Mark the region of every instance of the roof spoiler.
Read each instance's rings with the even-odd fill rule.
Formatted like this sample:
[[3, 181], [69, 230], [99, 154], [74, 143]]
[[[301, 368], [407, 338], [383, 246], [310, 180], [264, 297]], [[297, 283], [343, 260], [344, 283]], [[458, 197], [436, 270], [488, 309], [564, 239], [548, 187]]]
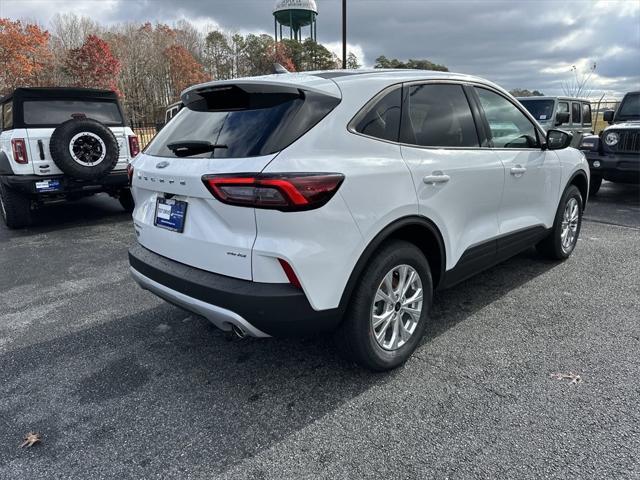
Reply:
[[273, 66], [273, 74], [281, 74], [290, 73], [286, 68], [279, 63], [274, 63]]

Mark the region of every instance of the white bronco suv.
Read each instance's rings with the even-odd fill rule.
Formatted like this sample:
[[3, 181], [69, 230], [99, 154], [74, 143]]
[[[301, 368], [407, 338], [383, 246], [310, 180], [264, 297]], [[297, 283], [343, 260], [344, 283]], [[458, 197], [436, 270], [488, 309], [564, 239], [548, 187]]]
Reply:
[[31, 210], [42, 205], [104, 192], [118, 198], [125, 209], [133, 210], [133, 202], [129, 189], [127, 170], [130, 159], [139, 153], [138, 139], [132, 130], [126, 126], [117, 96], [113, 91], [79, 88], [19, 88], [0, 100], [1, 111], [0, 120], [0, 212], [6, 225], [13, 229], [31, 224]]
[[352, 359], [372, 370], [386, 370], [402, 364], [413, 352], [427, 328], [434, 289], [449, 287], [534, 245], [547, 257], [562, 260], [572, 253], [578, 237], [589, 184], [589, 168], [582, 152], [568, 147], [572, 136], [556, 129], [545, 133], [521, 104], [500, 87], [477, 77], [428, 71], [373, 70], [294, 73], [207, 83], [191, 87], [182, 94], [184, 107], [133, 162], [134, 226], [138, 242], [128, 251], [132, 275], [141, 286], [172, 303], [204, 316], [222, 329], [257, 337], [296, 335], [335, 330], [337, 340]]

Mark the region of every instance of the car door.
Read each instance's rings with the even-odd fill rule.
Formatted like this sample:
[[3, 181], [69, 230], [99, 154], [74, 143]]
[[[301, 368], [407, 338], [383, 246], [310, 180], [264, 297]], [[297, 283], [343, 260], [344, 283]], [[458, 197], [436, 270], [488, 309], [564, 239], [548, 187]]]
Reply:
[[495, 252], [495, 239], [498, 234], [498, 214], [504, 181], [504, 174], [502, 162], [490, 149], [481, 147], [474, 117], [463, 85], [456, 83], [423, 82], [407, 84], [403, 87], [402, 119], [400, 131], [401, 153], [411, 172], [417, 194], [419, 213], [431, 219], [440, 227], [447, 252], [446, 261], [447, 271], [458, 265], [464, 255], [465, 267], [473, 270], [475, 266], [492, 263]]
[[518, 249], [518, 242], [531, 242], [531, 236], [539, 235], [552, 226], [557, 206], [560, 185], [561, 169], [558, 157], [553, 151], [543, 149], [542, 140], [542, 132], [517, 104], [500, 92], [486, 87], [475, 87], [475, 91], [484, 116], [492, 147], [504, 164], [505, 174], [504, 190], [498, 216], [499, 230], [503, 242], [499, 247]]

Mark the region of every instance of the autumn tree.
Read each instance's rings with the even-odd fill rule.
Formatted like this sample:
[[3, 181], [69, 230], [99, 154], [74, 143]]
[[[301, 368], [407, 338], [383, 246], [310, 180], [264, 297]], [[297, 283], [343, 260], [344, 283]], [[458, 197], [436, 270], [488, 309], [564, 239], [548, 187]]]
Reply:
[[118, 91], [117, 78], [121, 68], [121, 65], [118, 59], [114, 57], [107, 42], [100, 38], [94, 35], [89, 35], [81, 47], [69, 50], [64, 65], [64, 69], [69, 76], [71, 85], [82, 87], [100, 88]]
[[34, 24], [24, 24], [18, 21], [2, 18], [0, 22], [0, 89], [3, 93], [7, 93], [17, 87], [26, 86], [40, 86], [48, 83], [47, 68], [50, 64], [52, 57], [49, 47], [49, 33]]
[[167, 60], [169, 72], [171, 95], [175, 100], [183, 90], [192, 85], [204, 82], [208, 79], [201, 64], [197, 62], [191, 53], [184, 47], [180, 45], [173, 45], [165, 50], [164, 54]]

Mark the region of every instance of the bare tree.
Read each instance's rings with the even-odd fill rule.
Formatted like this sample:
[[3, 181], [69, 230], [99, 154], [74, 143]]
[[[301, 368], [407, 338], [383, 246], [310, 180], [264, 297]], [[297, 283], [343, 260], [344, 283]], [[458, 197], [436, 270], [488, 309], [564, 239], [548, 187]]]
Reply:
[[571, 68], [571, 78], [568, 80], [563, 82], [562, 85], [563, 92], [566, 96], [573, 97], [588, 97], [592, 94], [591, 81], [596, 69], [596, 64], [594, 61], [585, 73], [585, 71], [580, 72], [574, 64]]

